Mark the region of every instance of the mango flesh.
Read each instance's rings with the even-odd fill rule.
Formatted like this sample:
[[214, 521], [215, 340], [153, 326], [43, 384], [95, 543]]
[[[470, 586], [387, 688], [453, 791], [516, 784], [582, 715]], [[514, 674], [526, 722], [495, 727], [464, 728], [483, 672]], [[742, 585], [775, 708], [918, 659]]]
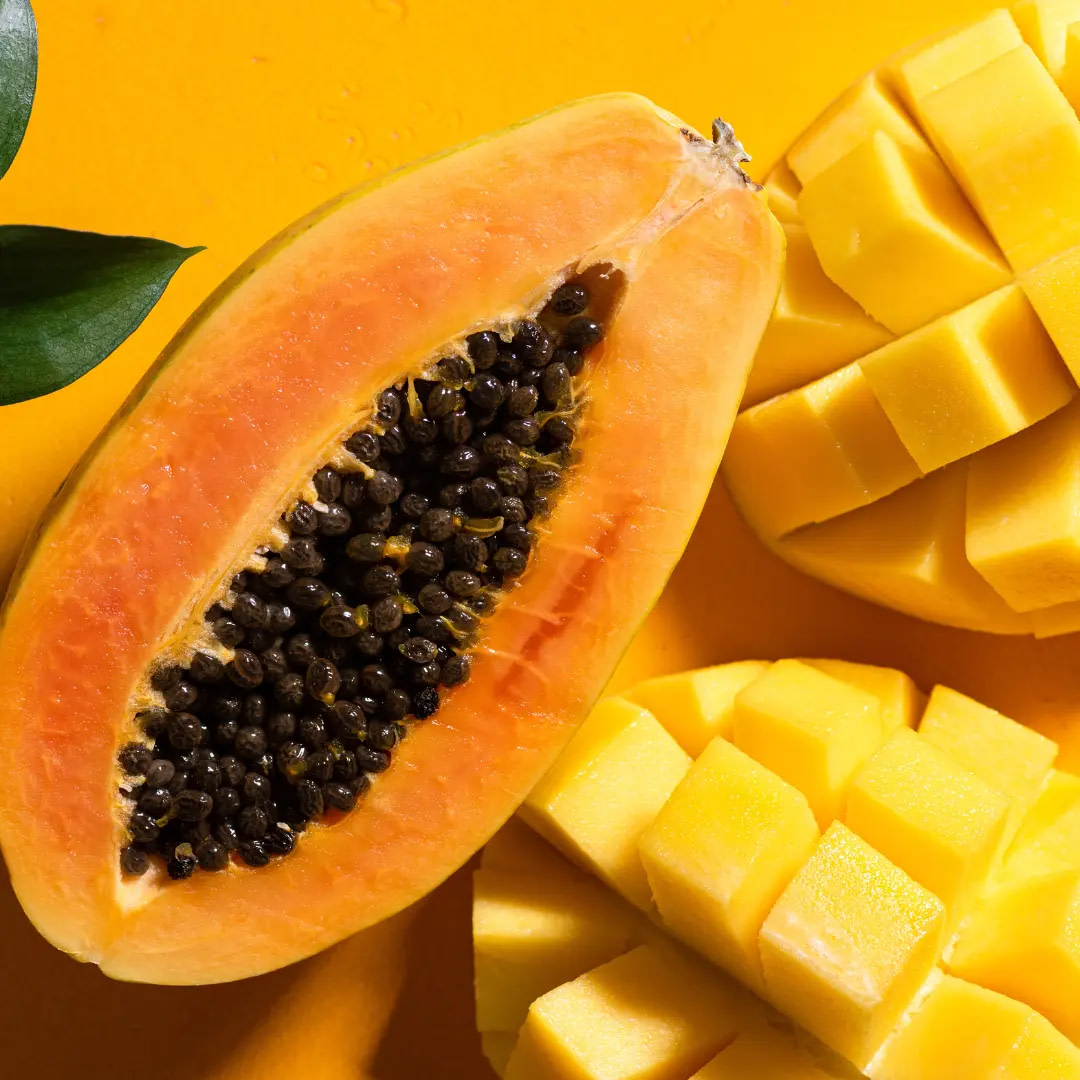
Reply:
[[[1075, 0], [1023, 0], [902, 52], [848, 90], [798, 137], [771, 176], [783, 188], [785, 230], [808, 241], [811, 251], [791, 261], [784, 296], [804, 299], [779, 308], [764, 341], [778, 344], [804, 327], [810, 345], [801, 358], [796, 347], [763, 349], [722, 468], [739, 511], [767, 545], [798, 568], [868, 599], [934, 622], [993, 633], [1053, 636], [1080, 630], [1080, 543], [1076, 540], [1080, 492], [1072, 418], [1080, 369], [1080, 129], [1080, 4]], [[858, 320], [842, 317], [836, 290], [896, 337], [856, 354]], [[963, 474], [962, 506], [953, 494]], [[938, 484], [934, 476], [952, 469], [953, 477]]]
[[721, 1053], [693, 1076], [691, 1080], [793, 1080], [839, 1080], [850, 1075], [839, 1062], [829, 1062], [821, 1052], [815, 1053], [782, 1028], [759, 1026], [741, 1034]]

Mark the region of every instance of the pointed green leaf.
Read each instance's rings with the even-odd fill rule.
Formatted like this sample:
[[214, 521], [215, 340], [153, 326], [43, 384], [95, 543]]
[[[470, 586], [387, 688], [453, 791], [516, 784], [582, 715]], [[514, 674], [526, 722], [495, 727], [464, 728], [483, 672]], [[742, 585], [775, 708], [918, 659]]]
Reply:
[[35, 90], [37, 70], [37, 45], [36, 24], [29, 0], [0, 0], [0, 179], [7, 172], [21, 144], [30, 115]]
[[0, 406], [47, 394], [71, 383], [103, 360], [139, 326], [161, 295], [178, 267], [201, 247], [184, 248], [152, 238], [116, 236], [38, 226], [0, 226]]

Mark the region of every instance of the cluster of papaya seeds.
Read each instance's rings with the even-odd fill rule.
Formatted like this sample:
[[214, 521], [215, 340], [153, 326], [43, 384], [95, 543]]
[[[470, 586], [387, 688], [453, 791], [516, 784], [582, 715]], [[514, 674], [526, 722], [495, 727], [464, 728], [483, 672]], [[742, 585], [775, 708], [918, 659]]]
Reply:
[[900, 671], [833, 659], [735, 663], [653, 679], [599, 703], [509, 824], [486, 847], [474, 879], [473, 925], [477, 1024], [487, 1059], [504, 1080], [1045, 1080], [1080, 1079], [1080, 777], [1056, 767], [1058, 744], [981, 703], [941, 685], [925, 695]]
[[909, 48], [854, 85], [795, 142], [766, 182], [771, 207], [783, 221], [790, 255], [781, 297], [758, 354], [724, 466], [725, 481], [747, 521], [770, 547], [799, 568], [860, 596], [931, 621], [993, 633], [1047, 636], [1080, 630], [1080, 325], [1075, 304], [1080, 274], [1080, 1], [1024, 0], [940, 38]]
[[571, 104], [334, 201], [275, 238], [200, 308], [66, 484], [17, 573], [0, 628], [0, 838], [16, 892], [33, 923], [58, 947], [123, 979], [189, 984], [240, 978], [300, 959], [410, 904], [463, 864], [515, 809], [583, 718], [685, 545], [722, 454], [749, 368], [778, 289], [784, 241], [761, 190], [742, 174], [743, 150], [722, 122], [709, 141], [639, 96], [609, 95]]

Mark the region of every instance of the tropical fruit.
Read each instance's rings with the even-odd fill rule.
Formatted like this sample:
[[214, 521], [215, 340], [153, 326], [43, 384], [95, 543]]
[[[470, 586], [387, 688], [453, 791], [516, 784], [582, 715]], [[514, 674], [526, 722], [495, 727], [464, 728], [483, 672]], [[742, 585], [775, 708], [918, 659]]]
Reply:
[[761, 194], [740, 171], [741, 147], [719, 121], [711, 143], [637, 96], [615, 95], [578, 102], [329, 204], [272, 241], [195, 316], [67, 485], [42, 527], [5, 607], [0, 645], [0, 837], [16, 891], [34, 923], [58, 946], [120, 978], [182, 983], [239, 978], [300, 958], [409, 904], [465, 861], [515, 808], [581, 720], [681, 552], [711, 482], [778, 281], [783, 241]]
[[[492, 867], [502, 867], [501, 888], [519, 916], [500, 920], [502, 954], [515, 957], [513, 1007], [494, 1024], [489, 1010], [477, 1014], [495, 1070], [519, 1080], [610, 1080], [616, 1078], [872, 1077], [892, 1080], [1080, 1077], [1080, 938], [1080, 778], [1054, 769], [1057, 744], [994, 710], [942, 686], [924, 699], [902, 673], [834, 660], [781, 660], [771, 664], [736, 664], [666, 676], [625, 692], [662, 703], [655, 687], [666, 686], [673, 704], [699, 709], [702, 688], [743, 684], [725, 707], [732, 721], [699, 752], [650, 821], [605, 733], [618, 709], [636, 718], [628, 727], [651, 730], [639, 706], [611, 697], [595, 709], [520, 813], [550, 835], [564, 863], [516, 818], [492, 843], [476, 876], [476, 992], [480, 1005], [510, 982], [490, 966]], [[570, 951], [543, 906], [560, 888], [567, 897], [563, 925], [574, 927], [580, 961], [602, 956], [600, 964], [551, 984]], [[625, 896], [604, 912], [585, 897], [586, 870], [605, 879]], [[550, 827], [564, 789], [578, 806], [603, 806], [607, 815], [566, 815]], [[645, 898], [625, 888], [632, 846], [649, 888]], [[672, 938], [715, 965], [710, 983], [675, 945]], [[596, 851], [620, 851], [616, 876]], [[534, 986], [543, 991], [530, 1005], [523, 1000]]]
[[929, 620], [987, 632], [1047, 636], [1080, 630], [1080, 327], [1075, 304], [1080, 275], [1080, 6], [1072, 0], [1026, 0], [892, 58], [845, 93], [796, 140], [764, 186], [783, 224], [791, 255], [777, 308], [762, 341], [723, 466], [727, 486], [748, 523], [773, 550], [802, 570], [871, 600]]

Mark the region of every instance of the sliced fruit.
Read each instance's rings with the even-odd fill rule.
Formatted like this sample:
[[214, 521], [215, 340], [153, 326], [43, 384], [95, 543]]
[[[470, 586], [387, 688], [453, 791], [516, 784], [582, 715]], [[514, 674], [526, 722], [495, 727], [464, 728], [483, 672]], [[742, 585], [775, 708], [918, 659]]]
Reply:
[[1013, 841], [1012, 851], [1016, 851], [1036, 841], [1044, 831], [1054, 825], [1068, 812], [1080, 804], [1080, 777], [1068, 772], [1052, 769], [1032, 806], [1025, 816]]
[[[731, 131], [718, 124], [714, 146], [635, 96], [615, 95], [572, 105], [327, 206], [271, 244], [203, 308], [69, 483], [26, 561], [5, 610], [0, 650], [0, 837], [14, 886], [32, 919], [54, 943], [122, 979], [188, 983], [238, 978], [294, 961], [405, 906], [463, 864], [533, 786], [588, 709], [679, 555], [706, 494], [777, 285], [783, 240], [760, 195], [742, 176]], [[211, 736], [252, 776], [249, 807], [196, 786], [149, 796], [137, 840], [116, 754], [134, 776], [164, 752], [187, 785], [187, 757]], [[424, 535], [409, 543], [402, 477], [427, 500], [460, 476], [467, 488], [446, 495], [459, 579], [414, 615], [416, 581], [449, 557]], [[321, 651], [299, 675], [265, 620], [293, 566], [306, 571], [288, 613]], [[214, 800], [243, 816], [242, 865], [200, 823]], [[203, 733], [218, 686], [236, 683], [263, 702], [238, 699], [244, 726]], [[260, 727], [269, 702], [254, 690], [284, 662], [292, 678], [276, 700], [300, 702], [301, 717]], [[386, 672], [411, 687], [387, 703], [384, 675], [344, 664], [362, 622]], [[424, 716], [444, 705], [431, 723], [414, 723], [382, 776], [399, 719]], [[270, 743], [293, 723], [302, 740], [269, 758]], [[282, 829], [260, 805], [265, 781], [286, 820]], [[501, 379], [519, 376], [526, 384], [511, 406]], [[497, 477], [502, 452], [529, 463]], [[650, 433], [647, 460], [622, 452]], [[352, 564], [380, 548], [372, 577]], [[208, 611], [237, 652], [209, 635]], [[356, 527], [365, 529], [352, 554], [340, 550]], [[573, 436], [573, 470], [557, 447]], [[604, 334], [579, 377], [581, 352]], [[156, 825], [165, 809], [190, 819]], [[347, 482], [358, 499], [337, 505]], [[288, 622], [276, 599], [272, 624]], [[527, 527], [547, 514], [543, 534]]]
[[1080, 379], [1080, 326], [1074, 316], [1074, 301], [1080, 286], [1080, 249], [1075, 247], [1019, 276], [1018, 282], [1075, 380]]
[[517, 1040], [517, 1032], [480, 1032], [481, 1048], [484, 1055], [497, 1075], [503, 1077], [512, 1052]]
[[839, 1062], [829, 1062], [822, 1053], [816, 1053], [806, 1047], [790, 1033], [781, 1028], [758, 1026], [740, 1035], [714, 1059], [693, 1076], [691, 1080], [793, 1080], [840, 1080], [851, 1076], [850, 1071]]
[[691, 765], [691, 759], [649, 711], [622, 698], [609, 698], [597, 705], [554, 764], [529, 795], [521, 812], [526, 821], [567, 855], [592, 870], [635, 905], [646, 910], [651, 907], [651, 893], [636, 845], [643, 830], [654, 818]]
[[718, 738], [708, 746], [641, 837], [639, 850], [662, 922], [682, 939], [759, 992], [763, 987], [757, 937], [769, 909], [813, 848], [820, 834], [805, 796], [725, 740]]
[[550, 879], [574, 881], [580, 878], [580, 870], [566, 859], [516, 815], [508, 821], [483, 848], [480, 860], [480, 869], [512, 871]]
[[760, 940], [767, 999], [861, 1069], [873, 1057], [933, 967], [943, 942], [945, 912], [941, 902], [839, 822], [828, 828], [814, 854], [791, 881], [764, 923]]
[[1054, 79], [1059, 81], [1066, 64], [1066, 42], [1068, 30], [1072, 24], [1080, 22], [1080, 2], [1076, 0], [1021, 0], [1011, 8], [1013, 18], [1025, 42], [1031, 47]]
[[732, 1040], [739, 1024], [739, 990], [720, 973], [669, 948], [643, 946], [551, 992], [534, 1002], [506, 1069], [506, 1080], [683, 1080]]
[[785, 162], [780, 162], [771, 171], [765, 181], [763, 186], [770, 209], [779, 221], [786, 223], [799, 221], [796, 206], [796, 201], [800, 186], [798, 179]]
[[741, 661], [698, 670], [657, 677], [637, 684], [623, 696], [650, 711], [691, 757], [697, 757], [715, 736], [731, 737], [733, 725], [733, 707], [736, 694], [760, 676], [770, 665], [764, 661]]
[[878, 698], [883, 731], [887, 734], [900, 727], [916, 728], [925, 703], [925, 697], [908, 674], [895, 669], [829, 658], [805, 659], [801, 662], [842, 681], [847, 682], [870, 693]]

